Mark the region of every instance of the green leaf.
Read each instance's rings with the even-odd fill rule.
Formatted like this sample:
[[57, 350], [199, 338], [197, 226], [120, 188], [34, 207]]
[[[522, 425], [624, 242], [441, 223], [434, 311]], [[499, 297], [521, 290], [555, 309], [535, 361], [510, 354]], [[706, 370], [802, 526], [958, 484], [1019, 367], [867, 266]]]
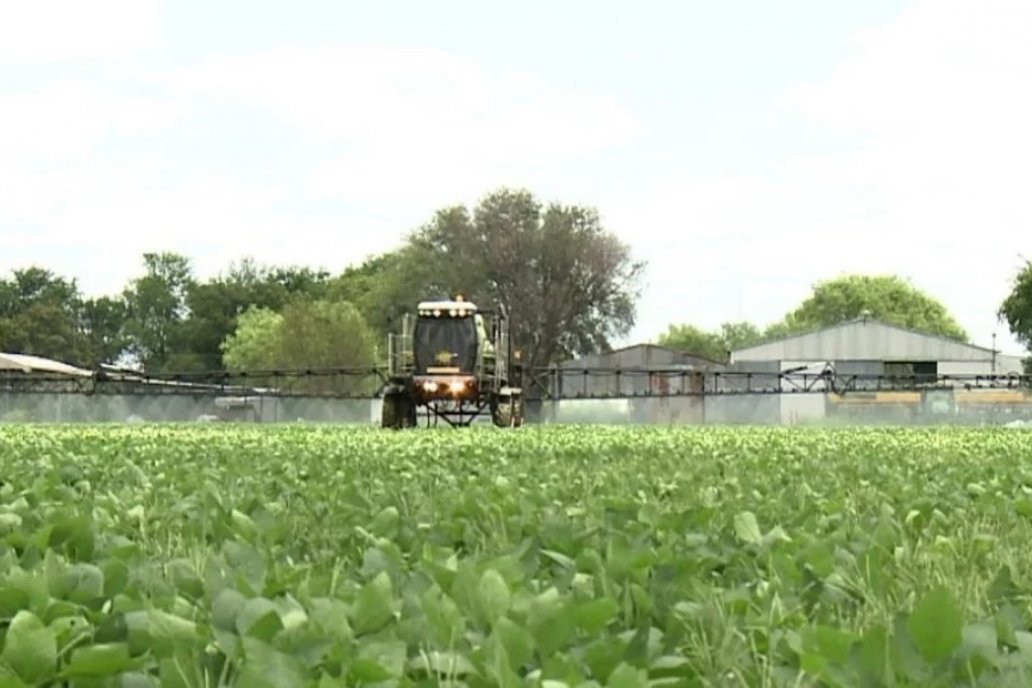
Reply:
[[[49, 626], [54, 633], [60, 647], [72, 642], [79, 636], [88, 636], [92, 630], [91, 625], [88, 620], [81, 616], [61, 616], [52, 621]], [[93, 642], [98, 642], [95, 637]]]
[[533, 658], [535, 642], [533, 638], [529, 632], [517, 623], [503, 616], [495, 624], [492, 635], [504, 646], [510, 667], [516, 669], [529, 664]]
[[4, 587], [0, 587], [0, 615], [5, 618], [13, 617], [18, 611], [29, 607], [30, 599], [27, 591], [17, 587], [10, 586], [8, 581], [4, 581]]
[[355, 659], [350, 663], [348, 670], [351, 679], [350, 686], [359, 683], [376, 683], [401, 676], [405, 669], [407, 658], [407, 649], [404, 642], [391, 640], [366, 640], [359, 644]]
[[393, 506], [387, 506], [380, 511], [374, 518], [369, 526], [369, 531], [375, 535], [391, 539], [395, 538], [397, 534], [400, 522], [400, 515], [398, 509]]
[[567, 609], [567, 603], [555, 587], [551, 587], [532, 599], [528, 610], [527, 623], [528, 628], [535, 639], [541, 652], [546, 656], [559, 652], [574, 632], [573, 618]]
[[182, 559], [172, 561], [168, 565], [168, 576], [179, 593], [194, 600], [200, 599], [204, 594], [204, 583], [194, 567], [189, 561]]
[[22, 610], [17, 613], [8, 627], [4, 641], [4, 648], [0, 658], [17, 673], [22, 680], [32, 683], [37, 682], [53, 674], [56, 669], [57, 659], [57, 642], [53, 630], [46, 627], [38, 617], [31, 612]]
[[440, 649], [445, 649], [452, 646], [457, 639], [461, 637], [465, 630], [466, 624], [465, 618], [454, 601], [437, 586], [433, 586], [425, 591], [421, 597], [422, 607], [426, 622], [430, 641]]
[[539, 553], [566, 568], [572, 570], [576, 570], [576, 562], [568, 556], [554, 550], [542, 549]]
[[929, 663], [923, 658], [920, 650], [916, 645], [907, 628], [907, 619], [905, 614], [898, 614], [894, 620], [893, 629], [890, 639], [890, 650], [889, 655], [893, 672], [898, 676], [903, 676], [915, 685], [923, 685], [930, 680], [932, 673]]
[[464, 656], [458, 653], [452, 652], [431, 651], [431, 652], [414, 656], [407, 663], [408, 669], [434, 675], [450, 677], [456, 676], [462, 677], [476, 672], [475, 666]]
[[741, 540], [747, 543], [754, 544], [761, 542], [762, 536], [756, 516], [750, 511], [745, 511], [735, 515], [734, 520], [734, 526], [737, 537]]
[[103, 571], [95, 565], [86, 563], [78, 563], [69, 567], [65, 572], [63, 578], [64, 594], [69, 601], [85, 604], [104, 597], [105, 580]]
[[928, 661], [935, 663], [947, 658], [953, 650], [960, 646], [962, 642], [963, 616], [952, 595], [946, 587], [939, 587], [929, 593], [920, 601], [907, 621], [907, 628], [917, 647]]
[[485, 621], [490, 625], [495, 620], [505, 615], [509, 608], [510, 602], [510, 592], [506, 582], [500, 573], [493, 569], [489, 569], [481, 575], [478, 587], [478, 595], [481, 609], [485, 617]]
[[283, 628], [279, 613], [275, 604], [269, 599], [258, 597], [248, 599], [239, 611], [235, 622], [236, 630], [241, 636], [250, 635], [268, 642], [272, 640], [273, 636]]
[[195, 622], [157, 609], [153, 609], [148, 612], [148, 632], [155, 651], [162, 654], [170, 653], [177, 647], [203, 644], [205, 639]]
[[998, 649], [999, 639], [994, 625], [987, 623], [973, 623], [964, 627], [962, 645], [958, 658], [965, 662], [967, 670], [973, 675], [979, 675], [986, 671], [998, 667], [1001, 660], [1001, 654]]
[[1000, 605], [1004, 603], [1012, 601], [1022, 593], [1013, 579], [1010, 566], [1005, 564], [997, 573], [990, 585], [987, 592], [989, 600], [995, 605]]
[[393, 586], [389, 576], [381, 571], [374, 579], [363, 586], [359, 592], [355, 603], [351, 610], [352, 626], [358, 634], [362, 635], [380, 630], [389, 622], [393, 615]]
[[149, 630], [150, 624], [147, 610], [137, 610], [121, 614], [121, 623], [117, 620], [110, 623], [105, 623], [103, 627], [106, 642], [117, 642], [123, 639], [119, 637], [124, 631], [124, 638], [128, 641], [130, 654], [136, 656], [153, 650]]
[[851, 657], [853, 666], [857, 668], [859, 675], [866, 677], [871, 683], [880, 684], [885, 680], [887, 672], [891, 671], [889, 664], [889, 654], [890, 650], [888, 634], [885, 628], [880, 626], [869, 629], [863, 636], [860, 643], [854, 644], [851, 649]]
[[295, 658], [278, 651], [268, 644], [255, 637], [246, 637], [242, 639], [245, 657], [236, 685], [249, 688], [280, 688], [288, 686], [302, 686], [307, 684], [307, 676], [304, 666]]
[[225, 588], [217, 594], [212, 604], [212, 624], [217, 628], [225, 630], [236, 630], [236, 619], [241, 610], [247, 602], [247, 598], [237, 590], [230, 588]]
[[358, 658], [351, 662], [348, 667], [349, 677], [356, 683], [353, 685], [360, 685], [366, 683], [372, 684], [379, 683], [389, 680], [395, 676], [391, 671], [373, 659], [369, 658]]
[[283, 628], [289, 630], [296, 630], [304, 626], [308, 620], [308, 615], [303, 606], [291, 595], [288, 594], [283, 597], [278, 598], [275, 602]]
[[346, 605], [340, 600], [333, 598], [316, 598], [312, 603], [311, 623], [331, 640], [340, 644], [350, 643], [353, 638], [353, 632], [348, 622]]
[[620, 663], [613, 671], [610, 675], [606, 684], [606, 688], [647, 688], [649, 684], [647, 671], [643, 670], [637, 669], [625, 663]]
[[501, 688], [520, 688], [524, 685], [519, 676], [513, 669], [505, 648], [504, 644], [499, 641], [498, 637], [494, 635], [493, 640], [488, 646], [489, 652], [486, 665], [487, 672], [493, 681], [490, 685], [497, 686]]
[[159, 688], [161, 685], [158, 679], [150, 674], [139, 672], [125, 672], [120, 675], [119, 680], [116, 684], [118, 688]]
[[322, 674], [316, 687], [317, 688], [346, 688], [346, 684], [343, 680], [334, 677], [328, 674]]
[[813, 627], [804, 632], [804, 643], [808, 650], [816, 652], [832, 662], [843, 663], [847, 661], [852, 645], [858, 640], [853, 634], [837, 629], [825, 626]]
[[112, 676], [122, 671], [130, 662], [129, 646], [125, 643], [110, 643], [76, 648], [71, 655], [71, 660], [62, 672], [66, 676], [72, 677], [79, 676]]
[[22, 526], [23, 520], [21, 516], [15, 513], [4, 512], [0, 514], [0, 535], [7, 535], [16, 531]]
[[234, 530], [242, 537], [252, 542], [258, 536], [258, 530], [256, 525], [250, 517], [236, 509], [232, 509], [230, 513], [231, 520], [234, 526]]
[[129, 581], [130, 575], [129, 568], [126, 563], [118, 559], [107, 559], [100, 568], [103, 574], [104, 586], [103, 597], [110, 598], [122, 593]]
[[72, 560], [87, 561], [92, 558], [94, 550], [94, 531], [92, 522], [87, 518], [79, 516], [74, 516], [55, 521], [51, 530], [48, 544], [55, 549], [63, 549]]
[[574, 613], [574, 621], [579, 628], [589, 635], [596, 635], [615, 618], [619, 611], [619, 606], [616, 601], [607, 597], [587, 601], [579, 605]]
[[665, 677], [683, 677], [689, 675], [692, 667], [692, 663], [687, 657], [674, 655], [663, 655], [653, 660], [649, 666], [649, 675], [656, 678]]

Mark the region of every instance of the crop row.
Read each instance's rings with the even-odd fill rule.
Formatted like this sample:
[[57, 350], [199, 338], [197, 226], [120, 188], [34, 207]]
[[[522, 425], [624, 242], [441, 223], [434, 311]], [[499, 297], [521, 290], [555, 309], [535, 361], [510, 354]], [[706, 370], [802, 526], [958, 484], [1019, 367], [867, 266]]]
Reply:
[[6, 426], [0, 432], [0, 686], [403, 686], [452, 684], [469, 686], [938, 685], [1027, 685], [1032, 677], [1032, 546], [1032, 434], [1008, 429], [795, 430], [784, 428], [664, 428], [532, 427], [509, 433], [486, 429], [400, 433], [310, 426]]

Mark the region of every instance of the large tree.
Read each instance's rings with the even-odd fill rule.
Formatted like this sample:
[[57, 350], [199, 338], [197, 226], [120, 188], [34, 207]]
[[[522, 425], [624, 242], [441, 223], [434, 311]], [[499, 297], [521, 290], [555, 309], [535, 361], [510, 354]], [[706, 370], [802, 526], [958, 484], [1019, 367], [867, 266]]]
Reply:
[[220, 370], [225, 367], [221, 347], [226, 338], [235, 331], [238, 317], [251, 306], [279, 311], [293, 295], [302, 295], [309, 298], [320, 298], [327, 294], [331, 279], [327, 273], [304, 267], [261, 267], [249, 258], [230, 265], [226, 272], [205, 281], [194, 281], [189, 284], [185, 298], [188, 315], [182, 327], [181, 346], [191, 354], [197, 367], [206, 370]]
[[942, 304], [897, 276], [847, 275], [816, 283], [810, 296], [782, 319], [761, 329], [748, 322], [724, 323], [719, 331], [709, 332], [692, 325], [672, 325], [659, 339], [660, 344], [717, 360], [726, 360], [727, 352], [758, 343], [766, 339], [827, 327], [868, 314], [873, 318], [901, 326], [966, 341], [967, 335]]
[[34, 266], [12, 271], [11, 279], [0, 279], [0, 350], [35, 355], [70, 362], [80, 362], [78, 314], [81, 302], [81, 295], [75, 281], [63, 278], [44, 268]]
[[124, 329], [125, 315], [122, 301], [109, 297], [84, 299], [75, 281], [61, 277], [43, 268], [33, 266], [13, 271], [10, 279], [0, 279], [0, 350], [41, 356], [92, 368], [101, 363], [115, 362], [125, 349]]
[[184, 348], [184, 323], [188, 315], [187, 294], [194, 281], [189, 258], [170, 252], [143, 254], [145, 273], [131, 282], [123, 294], [127, 310], [126, 332], [130, 351], [149, 372], [190, 369], [196, 366], [189, 353]]
[[387, 334], [397, 328], [401, 317], [414, 309], [416, 302], [426, 295], [425, 284], [435, 278], [420, 261], [421, 252], [409, 247], [399, 249], [373, 256], [356, 266], [351, 266], [333, 280], [329, 293], [333, 299], [353, 303], [360, 311], [380, 341], [385, 341]]
[[[1019, 270], [1012, 283], [1011, 290], [997, 311], [998, 318], [1006, 322], [1011, 332], [1021, 344], [1032, 352], [1032, 259]], [[1032, 356], [1025, 361], [1026, 372], [1032, 372]]]
[[787, 334], [826, 327], [867, 314], [876, 319], [900, 326], [964, 341], [968, 338], [967, 334], [948, 312], [943, 304], [898, 276], [866, 275], [847, 275], [815, 283], [811, 295], [785, 317], [784, 321], [768, 328], [768, 334]]
[[540, 367], [575, 356], [608, 350], [612, 338], [625, 334], [634, 323], [636, 299], [644, 264], [633, 259], [629, 247], [605, 229], [595, 209], [554, 203], [542, 204], [527, 191], [502, 189], [488, 195], [471, 211], [461, 206], [442, 209], [427, 224], [412, 234], [393, 267], [402, 285], [391, 298], [405, 296], [404, 310], [411, 310], [418, 299], [461, 293], [484, 307], [504, 306], [510, 314], [514, 344], [523, 351], [525, 363]]
[[[376, 361], [376, 339], [356, 307], [349, 303], [317, 300], [296, 296], [279, 313], [264, 307], [251, 307], [238, 318], [236, 329], [223, 343], [224, 361], [231, 372], [341, 368], [372, 368]], [[315, 375], [307, 379], [275, 381], [272, 377], [263, 382], [274, 384], [292, 384], [294, 389], [312, 392], [345, 390], [356, 392], [360, 390], [371, 391], [375, 384], [374, 377], [328, 377]]]
[[754, 325], [748, 322], [729, 322], [722, 324], [719, 330], [711, 332], [690, 324], [671, 325], [657, 342], [661, 345], [720, 362], [725, 362], [730, 351], [756, 343], [763, 338], [763, 333]]
[[94, 367], [102, 363], [115, 364], [127, 348], [125, 329], [127, 310], [124, 301], [112, 297], [102, 296], [85, 300], [80, 307], [79, 320], [81, 331], [78, 348], [78, 361], [83, 365]]

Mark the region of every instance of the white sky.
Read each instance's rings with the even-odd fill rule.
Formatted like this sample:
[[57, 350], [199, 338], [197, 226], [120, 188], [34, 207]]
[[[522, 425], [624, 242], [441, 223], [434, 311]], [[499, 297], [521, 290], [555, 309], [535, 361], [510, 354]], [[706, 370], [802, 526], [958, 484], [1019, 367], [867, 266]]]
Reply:
[[503, 11], [460, 0], [425, 7], [413, 1], [365, 7], [323, 0], [281, 6], [229, 0], [212, 8], [197, 0], [39, 0], [0, 6], [0, 271], [36, 263], [77, 279], [87, 293], [115, 293], [140, 270], [142, 251], [168, 249], [185, 253], [204, 277], [247, 255], [273, 264], [307, 264], [337, 271], [373, 252], [391, 248], [440, 206], [475, 200], [499, 185], [525, 186], [544, 198], [592, 205], [650, 266], [633, 341], [654, 338], [673, 321], [715, 327], [727, 319], [771, 323], [806, 297], [813, 282], [848, 271], [901, 274], [945, 303], [978, 343], [988, 344], [995, 330], [1005, 351], [1019, 350], [994, 314], [1032, 243], [1032, 90], [1032, 1], [880, 0], [862, 8], [803, 0], [772, 7], [763, 3], [642, 3], [634, 6], [576, 1], [553, 7], [543, 0]]

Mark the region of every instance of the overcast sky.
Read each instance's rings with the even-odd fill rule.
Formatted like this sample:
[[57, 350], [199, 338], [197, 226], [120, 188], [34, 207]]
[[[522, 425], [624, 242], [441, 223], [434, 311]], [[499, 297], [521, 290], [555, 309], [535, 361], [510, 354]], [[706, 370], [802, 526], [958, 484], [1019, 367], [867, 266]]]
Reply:
[[1020, 351], [994, 314], [1032, 245], [1032, 4], [1029, 0], [699, 1], [627, 3], [529, 0], [516, 4], [445, 0], [421, 2], [126, 0], [0, 2], [0, 272], [36, 263], [77, 279], [86, 293], [115, 293], [141, 269], [141, 252], [168, 249], [187, 254], [204, 277], [247, 255], [267, 264], [308, 264], [337, 272], [373, 252], [390, 249], [441, 205], [475, 201], [499, 185], [526, 187], [544, 199], [592, 205], [650, 266], [633, 341], [653, 339], [675, 320], [713, 328], [725, 320], [775, 321], [806, 297], [814, 281], [847, 272], [899, 273], [946, 304], [978, 343]]

